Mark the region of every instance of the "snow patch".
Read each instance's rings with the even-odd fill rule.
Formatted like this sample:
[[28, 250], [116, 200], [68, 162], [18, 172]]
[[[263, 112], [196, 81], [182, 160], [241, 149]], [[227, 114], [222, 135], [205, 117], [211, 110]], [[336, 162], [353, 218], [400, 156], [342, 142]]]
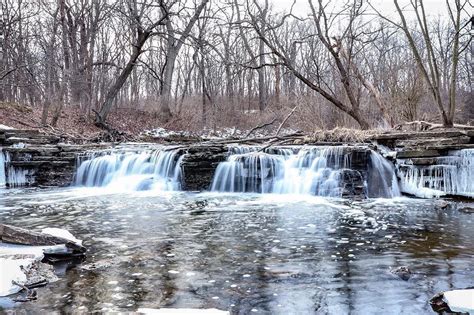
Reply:
[[0, 125], [0, 130], [12, 130], [16, 128], [11, 127], [1, 124]]
[[66, 250], [65, 245], [43, 246], [29, 246], [12, 244], [0, 243], [0, 268], [1, 272], [0, 277], [0, 296], [6, 296], [17, 293], [22, 289], [18, 286], [12, 284], [12, 281], [23, 283], [27, 280], [26, 276], [22, 269], [23, 268], [27, 270], [32, 266], [34, 262], [38, 262], [42, 260], [44, 256], [43, 251], [46, 250]]
[[[0, 242], [0, 296], [7, 296], [21, 291], [20, 287], [11, 282], [25, 283], [28, 279], [22, 269], [28, 270], [36, 262], [40, 262], [44, 257], [44, 251], [53, 252], [68, 250], [64, 244], [48, 246], [33, 246], [4, 243]], [[79, 245], [82, 245], [82, 241], [77, 239], [69, 232], [67, 230], [55, 228], [46, 228], [41, 232], [46, 234], [67, 239]]]
[[447, 291], [443, 293], [444, 299], [448, 305], [452, 312], [465, 312], [469, 313], [474, 312], [474, 289], [466, 289], [464, 290], [457, 290]]
[[66, 239], [78, 245], [82, 246], [82, 240], [80, 240], [76, 238], [68, 231], [64, 229], [56, 228], [46, 228], [41, 231], [41, 233], [50, 235]]

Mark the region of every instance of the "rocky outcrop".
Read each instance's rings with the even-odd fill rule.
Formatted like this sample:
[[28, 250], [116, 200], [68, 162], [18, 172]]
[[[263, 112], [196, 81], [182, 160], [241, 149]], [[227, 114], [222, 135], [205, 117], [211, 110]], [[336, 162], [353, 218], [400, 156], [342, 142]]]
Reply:
[[74, 175], [76, 164], [76, 155], [86, 150], [101, 148], [109, 146], [108, 144], [74, 145], [59, 143], [59, 138], [43, 134], [35, 130], [17, 130], [10, 129], [6, 130], [0, 130], [0, 142], [4, 163], [5, 182], [6, 186], [28, 186], [32, 185], [43, 186], [66, 186], [70, 184]]
[[457, 130], [441, 130], [439, 131], [415, 132], [405, 132], [384, 134], [374, 137], [374, 142], [378, 145], [382, 145], [395, 153], [394, 160], [400, 181], [402, 192], [420, 197], [437, 197], [445, 195], [468, 197], [474, 198], [474, 185], [472, 179], [474, 175], [474, 130], [463, 131]]
[[37, 130], [11, 129], [0, 129], [0, 146], [7, 146], [14, 145], [19, 143], [23, 143], [27, 144], [36, 145], [52, 144], [59, 143], [60, 139], [58, 137], [42, 133]]
[[[445, 131], [413, 132], [401, 132], [381, 134], [373, 137], [371, 141], [379, 152], [385, 151], [385, 156], [396, 166], [398, 179], [401, 184], [402, 192], [423, 197], [430, 197], [444, 195], [456, 195], [474, 197], [474, 185], [471, 180], [474, 176], [474, 131], [443, 130]], [[6, 186], [20, 185], [61, 186], [69, 185], [72, 181], [76, 167], [76, 157], [85, 151], [110, 148], [111, 144], [73, 145], [61, 143], [57, 137], [43, 134], [35, 130], [0, 130], [0, 142], [5, 168]], [[183, 155], [181, 161], [183, 190], [194, 191], [201, 191], [209, 189], [218, 164], [228, 157], [228, 145], [231, 141], [218, 144], [184, 144], [179, 147], [179, 156]], [[349, 198], [362, 198], [370, 196], [371, 186], [367, 184], [374, 181], [371, 175], [377, 166], [372, 165], [369, 144], [345, 146], [339, 143], [336, 147], [341, 148], [344, 159], [350, 162], [350, 167], [340, 170], [340, 179], [342, 195]], [[284, 148], [298, 150], [299, 145], [285, 145]], [[268, 147], [265, 152], [271, 153], [279, 147]], [[334, 143], [325, 143], [329, 146]]]
[[341, 172], [341, 180], [342, 196], [343, 198], [358, 199], [366, 199], [366, 191], [364, 183], [365, 179], [360, 171], [349, 169], [342, 169]]
[[181, 165], [183, 173], [182, 185], [183, 190], [192, 191], [201, 191], [209, 189], [215, 171], [219, 163], [226, 159], [228, 150], [225, 145], [215, 145], [211, 146], [203, 145], [194, 145], [186, 149]]

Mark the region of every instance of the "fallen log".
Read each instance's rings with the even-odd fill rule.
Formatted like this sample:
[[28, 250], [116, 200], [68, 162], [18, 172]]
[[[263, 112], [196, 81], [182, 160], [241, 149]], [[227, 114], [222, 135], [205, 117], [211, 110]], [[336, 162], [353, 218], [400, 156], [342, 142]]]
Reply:
[[21, 228], [9, 225], [4, 224], [0, 224], [0, 240], [5, 243], [17, 244], [22, 245], [40, 246], [47, 245], [56, 245], [65, 244], [67, 248], [71, 249], [76, 252], [81, 253], [86, 252], [86, 248], [79, 244], [72, 241], [68, 239], [47, 234], [43, 233], [36, 232]]

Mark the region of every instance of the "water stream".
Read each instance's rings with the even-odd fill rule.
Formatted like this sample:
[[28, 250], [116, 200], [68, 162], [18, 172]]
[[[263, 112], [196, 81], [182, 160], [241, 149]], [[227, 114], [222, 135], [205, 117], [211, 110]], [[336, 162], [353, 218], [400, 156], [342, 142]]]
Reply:
[[[412, 194], [416, 196], [428, 198], [437, 197], [449, 194], [453, 194], [470, 197], [474, 197], [474, 149], [464, 149], [455, 151], [449, 156], [438, 159], [438, 163], [435, 165], [424, 166], [408, 165], [400, 170], [401, 185], [404, 192]], [[400, 164], [407, 163], [401, 159]]]
[[4, 152], [0, 147], [0, 188], [3, 188], [7, 186], [12, 188], [17, 187], [25, 186], [29, 183], [28, 174], [28, 170], [23, 169], [14, 167], [9, 164], [10, 160], [10, 156], [8, 152]]
[[[228, 160], [218, 165], [210, 191], [223, 192], [247, 192], [314, 195], [328, 197], [343, 197], [344, 186], [355, 179], [345, 180], [343, 175], [352, 173], [353, 165], [351, 157], [351, 147], [342, 146], [300, 147], [293, 148], [261, 149], [257, 147], [230, 147]], [[370, 150], [370, 159], [365, 181], [366, 190], [365, 194], [369, 197], [379, 197], [390, 198], [400, 196], [400, 192], [397, 179], [393, 165], [375, 151]], [[363, 175], [358, 173], [362, 180]]]
[[[7, 298], [0, 299], [0, 306], [35, 313], [65, 312], [130, 312], [142, 307], [167, 307], [216, 308], [238, 314], [311, 314], [316, 312], [335, 314], [370, 314], [382, 311], [388, 314], [410, 313], [415, 314], [431, 313], [427, 300], [439, 291], [473, 285], [474, 233], [472, 215], [459, 212], [455, 207], [441, 210], [435, 207], [435, 201], [403, 198], [366, 200], [360, 202], [300, 195], [187, 193], [146, 191], [111, 194], [93, 187], [46, 190], [7, 190], [0, 199], [0, 217], [2, 222], [41, 230], [46, 227], [64, 227], [84, 241], [89, 250], [87, 260], [81, 265], [68, 267], [69, 271], [60, 273], [60, 280], [38, 290], [38, 302], [16, 304]], [[408, 265], [414, 274], [407, 282], [390, 273], [389, 269]], [[102, 269], [88, 270], [84, 267], [91, 263], [106, 265]]]
[[[11, 309], [39, 313], [133, 312], [140, 308], [215, 308], [237, 314], [339, 314], [408, 313], [415, 314], [432, 313], [428, 301], [435, 293], [450, 289], [474, 286], [474, 235], [472, 214], [460, 212], [458, 202], [441, 208], [435, 199], [401, 198], [394, 165], [372, 150], [359, 151], [363, 159], [356, 158], [344, 147], [312, 147], [265, 149], [241, 146], [230, 148], [229, 158], [218, 165], [210, 192], [196, 193], [181, 192], [183, 155], [177, 150], [156, 149], [118, 150], [90, 153], [80, 156], [73, 186], [66, 188], [46, 189], [22, 188], [0, 190], [0, 222], [37, 230], [45, 228], [64, 228], [83, 241], [88, 250], [86, 261], [79, 265], [66, 265], [56, 270], [61, 280], [38, 290], [38, 300], [32, 303], [16, 303], [9, 297], [0, 298], [0, 311]], [[470, 152], [460, 152], [446, 163], [458, 171], [444, 171], [453, 179], [438, 190], [470, 191], [472, 187], [472, 156]], [[340, 198], [348, 181], [360, 184], [370, 199], [358, 200]], [[404, 282], [390, 270], [406, 265], [413, 271], [410, 279]], [[7, 166], [0, 174], [0, 183], [6, 183], [11, 175]], [[8, 156], [1, 154], [0, 164], [8, 165]], [[406, 174], [402, 184], [412, 180]]]
[[95, 152], [81, 156], [78, 160], [78, 167], [74, 182], [74, 186], [99, 187], [106, 187], [113, 191], [118, 191], [157, 190], [161, 191], [174, 190], [180, 190], [181, 186], [181, 176], [182, 176], [180, 163], [182, 158], [176, 150], [167, 150], [158, 149], [154, 150], [146, 150], [139, 152], [120, 151], [104, 152]]

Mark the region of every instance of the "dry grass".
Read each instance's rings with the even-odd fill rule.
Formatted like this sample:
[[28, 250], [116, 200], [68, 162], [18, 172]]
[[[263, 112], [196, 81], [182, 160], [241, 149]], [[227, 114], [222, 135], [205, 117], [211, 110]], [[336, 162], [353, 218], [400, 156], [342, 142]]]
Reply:
[[[156, 108], [140, 109], [116, 109], [110, 115], [108, 121], [114, 128], [132, 135], [136, 135], [145, 130], [150, 130], [160, 127], [175, 131], [185, 131], [195, 134], [209, 133], [215, 130], [218, 135], [220, 130], [231, 128], [242, 131], [237, 136], [245, 135], [252, 128], [274, 121], [274, 123], [259, 130], [253, 135], [273, 135], [281, 123], [291, 110], [291, 106], [269, 106], [265, 111], [261, 112], [255, 109], [256, 103], [244, 110], [240, 104], [231, 106], [223, 101], [209, 108], [206, 121], [202, 120], [202, 107], [196, 105], [196, 99], [189, 98], [183, 106], [180, 115], [175, 115], [171, 121], [166, 124], [160, 123], [156, 114]], [[284, 126], [282, 134], [300, 131], [307, 135], [304, 142], [366, 142], [375, 135], [382, 132], [378, 130], [371, 130], [365, 131], [355, 128], [349, 123], [350, 128], [344, 127], [338, 127], [328, 130], [332, 124], [344, 124], [344, 122], [331, 118], [332, 112], [327, 110], [324, 106], [317, 104], [310, 105], [305, 99], [299, 99], [301, 105]], [[41, 107], [31, 107], [14, 103], [0, 103], [0, 124], [22, 129], [40, 128], [41, 112]], [[71, 134], [79, 134], [85, 137], [93, 137], [103, 132], [94, 125], [92, 116], [84, 116], [77, 108], [65, 108], [62, 112], [56, 129]]]
[[377, 135], [382, 132], [379, 130], [363, 130], [357, 129], [337, 127], [331, 130], [317, 130], [312, 133], [312, 140], [316, 142], [333, 142], [356, 143], [360, 143], [367, 142]]

